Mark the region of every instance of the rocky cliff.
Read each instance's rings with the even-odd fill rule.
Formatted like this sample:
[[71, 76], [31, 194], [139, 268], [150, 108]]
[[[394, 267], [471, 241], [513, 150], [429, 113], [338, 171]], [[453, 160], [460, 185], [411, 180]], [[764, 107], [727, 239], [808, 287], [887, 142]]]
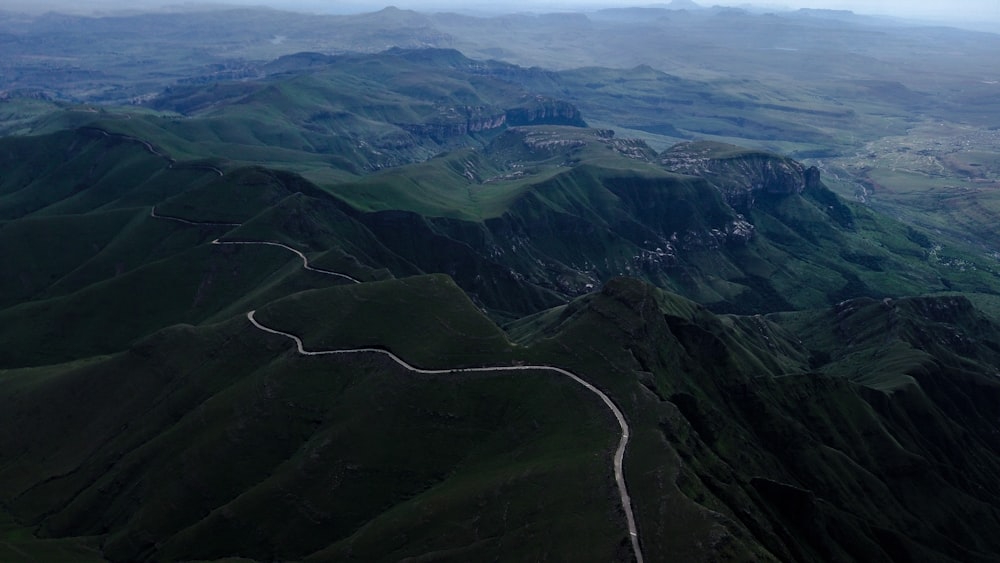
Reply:
[[754, 207], [757, 198], [764, 194], [782, 195], [801, 194], [807, 187], [820, 185], [820, 172], [814, 167], [807, 167], [797, 161], [764, 151], [757, 151], [715, 142], [687, 142], [675, 145], [660, 155], [661, 164], [669, 170], [679, 173], [702, 177], [713, 183], [722, 192], [728, 204], [739, 209], [749, 209]]
[[396, 124], [401, 128], [415, 135], [431, 139], [437, 142], [443, 142], [450, 138], [458, 137], [478, 132], [487, 131], [503, 127], [507, 122], [507, 117], [503, 111], [496, 108], [480, 106], [456, 106], [445, 108], [436, 116], [427, 122], [414, 124], [402, 123]]
[[398, 123], [397, 126], [415, 135], [428, 138], [438, 142], [472, 133], [494, 130], [507, 126], [542, 125], [563, 125], [581, 127], [586, 126], [578, 109], [570, 103], [542, 96], [523, 97], [520, 104], [505, 110], [490, 106], [451, 106], [443, 108], [435, 116], [422, 123]]
[[521, 104], [506, 111], [507, 122], [512, 126], [525, 125], [566, 125], [582, 127], [586, 126], [579, 110], [571, 103], [542, 96], [532, 96], [523, 98]]

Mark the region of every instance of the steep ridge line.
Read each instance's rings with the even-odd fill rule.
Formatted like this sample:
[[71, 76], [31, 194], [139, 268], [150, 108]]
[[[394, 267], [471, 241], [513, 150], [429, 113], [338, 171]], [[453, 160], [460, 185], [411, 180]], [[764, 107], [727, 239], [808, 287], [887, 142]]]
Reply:
[[[280, 247], [298, 255], [303, 262], [303, 268], [307, 270], [348, 280], [354, 283], [362, 283], [361, 281], [349, 275], [334, 271], [311, 266], [307, 257], [301, 252], [289, 246], [280, 243], [268, 241], [221, 241], [215, 238], [210, 244], [217, 245], [264, 245]], [[150, 217], [157, 219], [172, 221], [195, 226], [224, 226], [237, 227], [243, 225], [240, 223], [232, 223], [210, 222], [193, 221], [177, 217], [160, 215], [156, 213], [155, 205], [153, 206], [150, 213]]]
[[[636, 563], [644, 563], [630, 497], [628, 493], [623, 472], [624, 456], [630, 436], [630, 430], [622, 412], [604, 392], [572, 372], [559, 367], [542, 365], [484, 367], [431, 370], [414, 367], [388, 350], [376, 348], [365, 348], [319, 351], [306, 351], [300, 338], [292, 334], [272, 329], [261, 324], [254, 318], [255, 310], [247, 313], [248, 320], [259, 330], [291, 339], [295, 342], [298, 354], [309, 356], [366, 353], [376, 353], [385, 355], [404, 368], [415, 373], [433, 374], [530, 371], [550, 371], [566, 376], [598, 396], [612, 412], [618, 423], [622, 433], [613, 460], [613, 468], [622, 506], [626, 516], [626, 522]], [[302, 260], [304, 269], [327, 275], [343, 278], [357, 284], [364, 283], [350, 275], [311, 266], [307, 257], [300, 251], [284, 244], [270, 241], [221, 241], [215, 238], [210, 244], [217, 245], [263, 245], [279, 247], [294, 253]], [[237, 224], [195, 222], [174, 217], [157, 215], [153, 206], [150, 217], [195, 225], [240, 226]]]
[[620, 498], [626, 517], [627, 527], [635, 557], [637, 563], [644, 563], [638, 536], [634, 515], [623, 472], [623, 463], [625, 451], [630, 437], [630, 429], [622, 412], [604, 392], [572, 372], [555, 366], [541, 365], [507, 366], [445, 369], [426, 369], [418, 368], [408, 363], [390, 351], [377, 348], [363, 348], [311, 351], [305, 349], [302, 341], [298, 336], [264, 326], [255, 319], [255, 310], [247, 312], [247, 319], [259, 330], [291, 339], [295, 342], [298, 354], [306, 356], [339, 355], [366, 353], [375, 353], [385, 355], [406, 370], [421, 374], [444, 374], [529, 371], [550, 371], [566, 376], [598, 396], [613, 413], [621, 430], [621, 437], [613, 458], [613, 467], [616, 484], [620, 494]]
[[342, 278], [358, 284], [363, 282], [349, 275], [329, 270], [318, 268], [311, 266], [307, 257], [300, 251], [284, 244], [270, 241], [222, 241], [216, 239], [210, 244], [219, 245], [264, 245], [280, 247], [294, 253], [300, 257], [303, 263], [303, 268], [307, 270], [331, 276]]
[[156, 211], [156, 206], [154, 205], [151, 210], [150, 217], [158, 219], [167, 220], [195, 226], [222, 226], [237, 227], [243, 225], [240, 223], [209, 222], [207, 221], [197, 221], [185, 219], [178, 217], [158, 214]]
[[[148, 141], [132, 136], [119, 133], [113, 133], [99, 127], [89, 126], [82, 126], [80, 130], [94, 131], [102, 134], [106, 137], [120, 139], [141, 144], [150, 153], [155, 156], [165, 159], [168, 163], [168, 168], [174, 168], [177, 163], [177, 160], [166, 154], [159, 151]], [[214, 166], [203, 164], [185, 164], [182, 168], [199, 169], [207, 170], [215, 173], [220, 177], [224, 176], [223, 170]]]

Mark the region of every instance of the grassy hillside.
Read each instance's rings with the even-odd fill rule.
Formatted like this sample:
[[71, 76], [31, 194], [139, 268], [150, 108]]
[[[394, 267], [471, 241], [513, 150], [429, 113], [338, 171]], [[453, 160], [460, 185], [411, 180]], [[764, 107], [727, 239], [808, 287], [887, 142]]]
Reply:
[[[39, 420], [30, 443], [17, 435], [4, 436], [3, 496], [24, 523], [39, 527], [41, 535], [101, 535], [102, 553], [113, 560], [241, 557], [272, 558], [328, 557], [347, 549], [362, 559], [377, 560], [452, 550], [457, 558], [499, 553], [515, 558], [573, 554], [618, 559], [625, 532], [611, 475], [612, 419], [600, 403], [573, 382], [547, 374], [460, 376], [416, 376], [372, 355], [300, 358], [291, 352], [290, 341], [256, 330], [242, 316], [204, 328], [180, 326], [154, 334], [121, 354], [77, 364], [5, 371], [0, 379], [4, 397], [47, 404], [43, 414], [17, 408], [4, 410], [5, 428], [19, 426], [26, 416]], [[397, 316], [421, 322], [427, 302], [446, 305], [461, 292], [441, 277], [424, 277], [365, 288], [363, 293], [418, 296], [393, 305]], [[265, 310], [276, 319], [290, 317], [304, 301], [334, 309], [340, 299], [357, 302], [355, 316], [377, 318], [379, 300], [359, 301], [355, 286], [276, 302]], [[481, 335], [464, 331], [427, 331], [419, 349], [480, 349]], [[480, 324], [503, 347], [504, 338], [470, 305], [451, 309], [443, 326], [455, 329]], [[70, 442], [62, 429], [66, 417], [81, 421]], [[387, 336], [385, 343], [401, 353], [411, 349]], [[406, 540], [385, 542], [405, 527]], [[561, 416], [567, 411], [587, 413], [580, 419]], [[63, 507], [53, 513], [47, 507], [53, 502]], [[120, 427], [123, 419], [143, 422]], [[108, 487], [132, 494], [108, 494]], [[336, 335], [320, 337], [334, 344]]]
[[[309, 351], [366, 347], [389, 351], [420, 368], [556, 366], [574, 373], [609, 397], [629, 425], [624, 470], [645, 558], [651, 561], [992, 561], [1000, 551], [1000, 457], [996, 433], [1000, 328], [972, 303], [995, 310], [999, 272], [978, 247], [932, 221], [914, 225], [838, 197], [844, 178], [763, 149], [774, 144], [808, 151], [846, 146], [842, 127], [900, 127], [897, 117], [872, 116], [893, 101], [878, 97], [865, 112], [829, 107], [834, 101], [748, 97], [739, 88], [707, 94], [705, 85], [646, 68], [552, 72], [468, 59], [455, 50], [390, 50], [377, 55], [299, 53], [216, 79], [175, 84], [140, 111], [70, 107], [39, 117], [47, 104], [8, 106], [12, 129], [26, 136], [0, 138], [0, 494], [0, 559], [181, 560], [632, 560], [631, 543], [612, 466], [620, 424], [594, 392], [554, 369], [417, 374], [375, 352], [299, 356], [290, 338], [255, 328], [246, 313], [270, 328], [299, 335]], [[640, 131], [642, 139], [587, 126], [576, 104]], [[358, 25], [390, 20], [410, 31], [436, 20], [390, 9]], [[844, 87], [902, 96], [907, 87], [852, 82]], [[662, 151], [664, 138], [709, 134], [713, 141], [688, 140]], [[986, 153], [951, 163], [972, 174]], [[723, 143], [735, 135], [756, 140], [750, 149]], [[70, 19], [61, 24], [73, 38], [87, 34]], [[587, 30], [591, 20], [571, 17], [567, 25]]]
[[[939, 238], [837, 198], [823, 183], [816, 171], [772, 154], [729, 147], [723, 155], [700, 155], [682, 167], [688, 148], [662, 154], [663, 166], [689, 174], [683, 177], [629, 156], [613, 140], [550, 128], [524, 129], [507, 133], [485, 151], [496, 161], [517, 154], [523, 166], [494, 184], [459, 175], [453, 164], [460, 158], [466, 172], [475, 171], [482, 157], [442, 158], [375, 176], [379, 179], [335, 189], [337, 194], [374, 210], [357, 216], [387, 247], [427, 272], [446, 271], [485, 305], [513, 317], [533, 309], [497, 307], [497, 299], [478, 276], [482, 269], [466, 267], [479, 261], [508, 265], [528, 282], [567, 297], [579, 295], [614, 275], [639, 276], [723, 311], [756, 312], [813, 307], [860, 295], [899, 296], [960, 287], [970, 291], [996, 286], [996, 272], [980, 261], [977, 268], [963, 268], [960, 261], [940, 259], [934, 248]], [[949, 244], [946, 252], [971, 257], [968, 250]], [[459, 244], [418, 244], [422, 240], [442, 240], [442, 236]], [[402, 223], [407, 225], [405, 239], [398, 236]]]
[[[415, 555], [531, 558], [570, 554], [587, 561], [629, 558], [610, 472], [614, 422], [596, 399], [570, 380], [545, 373], [422, 376], [407, 372], [384, 357], [368, 354], [300, 358], [289, 339], [257, 330], [240, 313], [219, 324], [170, 327], [138, 341], [122, 353], [65, 364], [0, 371], [5, 428], [24, 428], [30, 416], [32, 431], [4, 434], [1, 495], [21, 526], [44, 537], [96, 537], [103, 555], [113, 560], [243, 557], [386, 560]], [[909, 316], [899, 333], [923, 349], [924, 362], [866, 364], [882, 371], [900, 369], [901, 387], [843, 372], [886, 334], [870, 318], [856, 318], [870, 333], [852, 328], [854, 308], [830, 311], [840, 325], [817, 314], [774, 318], [718, 316], [692, 302], [629, 278], [614, 279], [600, 291], [510, 326], [515, 346], [444, 276], [419, 277], [298, 292], [259, 308], [259, 320], [275, 328], [300, 334], [310, 350], [375, 344], [423, 366], [508, 365], [513, 361], [565, 366], [607, 391], [624, 411], [633, 430], [625, 467], [647, 557], [805, 559], [835, 552], [845, 559], [888, 560], [903, 557], [985, 561], [996, 548], [989, 533], [1000, 517], [991, 477], [998, 463], [990, 419], [999, 388], [984, 348], [970, 346], [956, 357], [954, 341], [994, 341], [999, 329], [956, 298], [911, 300], [896, 305]], [[831, 325], [854, 336], [854, 340], [824, 336]], [[860, 302], [861, 310], [879, 311], [883, 304]]]
[[[819, 334], [834, 322], [818, 318], [796, 325], [754, 317], [716, 317], [694, 304], [628, 279], [612, 280], [601, 292], [512, 328], [522, 342], [533, 342], [532, 352], [577, 368], [619, 396], [636, 429], [627, 468], [638, 506], [646, 554], [691, 560], [747, 559], [807, 560], [832, 557], [845, 560], [989, 560], [997, 549], [990, 532], [998, 523], [997, 491], [991, 475], [998, 463], [990, 413], [995, 413], [998, 387], [992, 368], [985, 362], [962, 360], [963, 373], [954, 373], [958, 355], [979, 354], [971, 348], [956, 354], [945, 343], [932, 347], [926, 344], [958, 330], [994, 343], [996, 326], [981, 319], [965, 307], [951, 308], [952, 299], [914, 300], [914, 304], [941, 323], [922, 342], [932, 369], [909, 369], [915, 380], [893, 393], [873, 389], [871, 379], [846, 380], [833, 362], [829, 375], [812, 347], [817, 341], [807, 330]], [[880, 346], [885, 331], [860, 332], [842, 325], [856, 340], [828, 339], [830, 358], [857, 357], [861, 346]], [[869, 370], [879, 371], [891, 365], [868, 361]], [[709, 535], [717, 540], [708, 548], [698, 540]]]
[[[578, 128], [510, 127], [523, 123], [584, 124], [576, 105], [600, 122], [641, 136], [661, 148], [681, 138], [728, 139], [819, 158], [829, 186], [844, 196], [862, 188], [865, 199], [917, 229], [913, 236], [898, 237], [899, 226], [867, 214], [870, 242], [831, 240], [829, 244], [801, 244], [786, 229], [791, 214], [812, 213], [791, 205], [777, 226], [768, 217], [748, 218], [755, 226], [778, 248], [760, 248], [744, 259], [698, 258], [681, 275], [644, 274], [649, 280], [725, 310], [751, 311], [815, 306], [850, 295], [886, 296], [952, 289], [988, 292], [995, 286], [990, 197], [992, 134], [963, 125], [901, 123], [900, 112], [915, 104], [927, 111], [930, 98], [903, 85], [858, 78], [846, 87], [865, 104], [834, 104], [822, 96], [762, 92], [749, 82], [720, 87], [709, 81], [693, 81], [644, 65], [625, 71], [594, 68], [556, 72], [467, 58], [456, 51], [392, 49], [378, 55], [298, 53], [263, 65], [253, 80], [219, 80], [175, 86], [154, 100], [155, 112], [69, 107], [48, 118], [39, 131], [86, 125], [89, 132], [135, 150], [130, 158], [115, 154], [116, 170], [97, 171], [107, 182], [72, 198], [84, 183], [63, 184], [81, 172], [64, 165], [41, 180], [61, 187], [52, 193], [61, 203], [46, 212], [64, 214], [107, 204], [122, 180], [151, 177], [133, 158], [155, 163], [157, 154], [180, 161], [162, 179], [173, 184], [207, 181], [212, 170], [265, 165], [298, 172], [363, 212], [410, 211], [425, 216], [480, 222], [503, 217], [531, 185], [548, 179], [564, 165], [586, 162], [604, 167], [639, 169], [639, 161], [659, 161], [670, 169], [708, 179], [732, 199], [731, 180], [747, 162], [792, 164], [760, 149], [723, 149], [705, 166], [683, 166], [690, 144], [656, 155], [648, 145]], [[593, 277], [636, 272], [665, 244], [660, 239], [653, 248], [610, 248], [611, 263], [600, 271], [554, 257], [541, 257], [548, 279], [531, 283], [569, 298], [579, 293], [566, 288], [593, 285]], [[789, 265], [772, 271], [792, 273], [791, 279], [773, 281], [741, 262], [758, 260], [788, 265], [787, 255], [832, 255], [848, 265]], [[534, 297], [532, 309], [492, 296], [481, 299], [508, 319], [554, 303]], [[12, 218], [47, 203], [19, 190], [5, 196]], [[52, 137], [22, 154], [27, 161], [55, 150], [68, 139]], [[156, 182], [131, 198], [138, 205], [158, 198], [166, 189]], [[199, 201], [187, 209], [201, 216], [229, 217], [229, 210], [207, 211], [212, 201]], [[823, 282], [806, 296], [794, 296], [805, 273]], [[904, 265], [879, 251], [882, 246], [914, 255]], [[863, 141], [868, 144], [856, 156], [824, 157]], [[852, 219], [838, 203], [834, 220], [846, 228]], [[885, 271], [903, 271], [906, 279], [882, 283]], [[480, 294], [459, 271], [446, 270], [469, 290]], [[441, 263], [407, 270], [405, 274], [440, 271]], [[78, 167], [101, 154], [81, 153]], [[44, 170], [59, 160], [49, 159], [32, 168]], [[196, 181], [175, 175], [188, 174], [207, 173]], [[834, 200], [825, 195], [817, 205], [829, 207]], [[747, 307], [726, 308], [738, 297]], [[950, 104], [937, 107], [950, 120]], [[902, 239], [922, 240], [919, 249]], [[212, 185], [207, 193], [226, 193]], [[453, 150], [471, 146], [484, 151]]]
[[[448, 276], [435, 275], [377, 282], [298, 293], [285, 299], [277, 301], [258, 311], [258, 320], [267, 326], [296, 334], [307, 334], [304, 344], [308, 350], [373, 346], [389, 348], [416, 366], [430, 368], [473, 367], [514, 357], [514, 352], [503, 332], [487, 319]], [[396, 321], [388, 325], [383, 321], [393, 317]]]
[[170, 196], [187, 186], [197, 185], [211, 178], [209, 171], [172, 167], [166, 158], [150, 152], [142, 142], [108, 135], [98, 130], [84, 128], [34, 137], [12, 137], [0, 139], [0, 158], [6, 172], [0, 184], [0, 218], [8, 220], [33, 215], [64, 215], [90, 212], [95, 210], [148, 205]]
[[[133, 137], [109, 137], [90, 128], [10, 142], [12, 174], [7, 180], [11, 217], [64, 216], [144, 205], [154, 208], [161, 225], [153, 229], [134, 214], [128, 234], [110, 243], [115, 224], [101, 221], [101, 228], [73, 241], [81, 246], [66, 265], [11, 269], [7, 284], [22, 296], [53, 297], [141, 266], [150, 247], [158, 259], [226, 234], [226, 241], [278, 241], [309, 254], [319, 267], [343, 271], [361, 280], [445, 272], [499, 319], [512, 320], [585, 293], [616, 274], [640, 277], [723, 311], [747, 313], [817, 307], [860, 295], [875, 297], [910, 295], [937, 290], [995, 291], [996, 273], [969, 249], [839, 200], [822, 182], [816, 170], [770, 153], [716, 144], [685, 143], [659, 155], [643, 143], [600, 130], [553, 126], [510, 128], [482, 150], [462, 149], [419, 163], [383, 171], [349, 183], [318, 187], [299, 175], [260, 167], [223, 169], [172, 160], [158, 153], [160, 144]], [[94, 147], [49, 172], [15, 156], [26, 147], [55, 156], [58, 142], [74, 141], [74, 146]], [[88, 225], [75, 217], [57, 228], [22, 220], [6, 222], [6, 236], [35, 238], [26, 228], [45, 233], [37, 241]], [[106, 164], [87, 173], [93, 181], [62, 190], [49, 188], [50, 177], [67, 178], [92, 158]], [[148, 177], [125, 161], [102, 156], [111, 146], [155, 167]], [[152, 239], [173, 222], [174, 246]], [[17, 253], [38, 254], [36, 244], [20, 244]], [[58, 291], [38, 292], [58, 280]], [[99, 256], [89, 263], [80, 262], [86, 255]]]
[[[580, 126], [585, 124], [574, 106], [553, 98], [534, 94], [508, 82], [486, 76], [476, 70], [478, 64], [451, 50], [428, 51], [395, 49], [377, 56], [358, 55], [326, 56], [315, 53], [301, 53], [276, 60], [264, 66], [259, 80], [172, 87], [154, 100], [152, 107], [165, 114], [98, 121], [93, 126], [141, 139], [156, 139], [165, 151], [182, 160], [210, 158], [245, 165], [270, 164], [304, 174], [321, 183], [338, 182], [376, 170], [425, 159], [444, 150], [484, 142], [507, 126], [546, 123]], [[165, 117], [183, 114], [185, 119]]]
[[32, 528], [21, 525], [5, 513], [0, 516], [0, 534], [3, 539], [0, 543], [0, 556], [3, 560], [17, 563], [37, 561], [78, 561], [82, 563], [101, 563], [107, 561], [99, 552], [99, 538], [78, 538], [41, 540], [34, 536]]

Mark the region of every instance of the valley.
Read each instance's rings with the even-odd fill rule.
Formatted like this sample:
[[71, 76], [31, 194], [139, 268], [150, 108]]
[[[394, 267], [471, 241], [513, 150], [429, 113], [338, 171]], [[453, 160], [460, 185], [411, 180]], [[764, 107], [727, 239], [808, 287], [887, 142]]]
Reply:
[[875, 208], [948, 238], [977, 245], [985, 256], [994, 256], [997, 241], [992, 229], [983, 227], [991, 222], [994, 195], [1000, 179], [996, 156], [1000, 150], [1000, 134], [995, 130], [965, 125], [938, 124], [921, 124], [902, 137], [889, 137], [868, 143], [855, 155], [835, 158], [821, 164], [840, 193], [847, 196], [853, 185], [857, 199]]
[[309, 16], [267, 9], [212, 9], [98, 17], [0, 13], [0, 42], [6, 50], [0, 93], [0, 561], [394, 561], [543, 560], [602, 561], [994, 561], [1000, 552], [1000, 437], [1000, 242], [996, 234], [999, 137], [990, 61], [998, 36], [810, 10], [782, 13], [695, 7], [481, 17], [394, 9], [353, 16]]

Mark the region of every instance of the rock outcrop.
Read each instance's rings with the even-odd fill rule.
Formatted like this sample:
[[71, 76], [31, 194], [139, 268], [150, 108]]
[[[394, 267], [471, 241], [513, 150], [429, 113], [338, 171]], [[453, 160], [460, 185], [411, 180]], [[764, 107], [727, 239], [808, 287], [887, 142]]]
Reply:
[[579, 110], [571, 103], [542, 96], [524, 97], [522, 104], [506, 111], [506, 117], [508, 124], [512, 126], [527, 125], [565, 125], [583, 127], [587, 126]]
[[678, 144], [661, 154], [661, 163], [671, 171], [706, 178], [720, 190], [729, 204], [735, 208], [746, 210], [754, 207], [756, 199], [762, 195], [783, 195], [800, 194], [809, 187], [820, 185], [820, 172], [814, 167], [807, 167], [797, 161], [768, 152], [751, 150], [715, 142], [687, 142]]
[[578, 109], [570, 103], [541, 96], [525, 97], [521, 104], [505, 110], [489, 106], [455, 106], [442, 108], [438, 114], [424, 123], [400, 123], [396, 125], [412, 134], [439, 142], [452, 138], [479, 132], [488, 131], [508, 126], [545, 125], [586, 126]]

